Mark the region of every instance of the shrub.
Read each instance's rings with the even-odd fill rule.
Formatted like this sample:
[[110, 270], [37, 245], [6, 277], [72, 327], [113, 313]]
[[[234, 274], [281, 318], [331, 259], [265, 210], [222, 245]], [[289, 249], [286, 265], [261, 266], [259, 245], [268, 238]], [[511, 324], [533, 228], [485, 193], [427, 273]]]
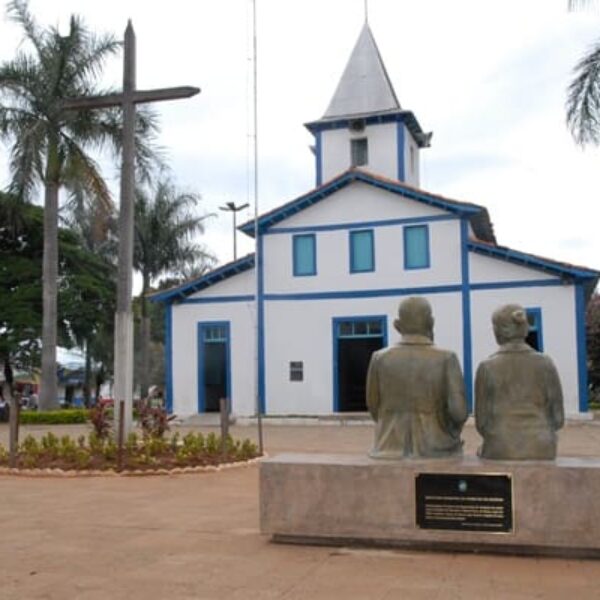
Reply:
[[163, 438], [165, 433], [169, 430], [169, 423], [176, 415], [169, 415], [163, 407], [152, 407], [147, 400], [139, 401], [138, 408], [138, 416], [140, 425], [144, 438]]
[[89, 412], [90, 419], [96, 436], [99, 440], [103, 440], [109, 437], [112, 425], [112, 416], [104, 403], [97, 403]]
[[28, 410], [24, 410], [20, 412], [20, 424], [49, 424], [53, 425], [66, 424], [79, 424], [86, 423], [88, 419], [88, 410], [84, 409], [65, 409], [63, 410], [58, 410], [45, 412], [41, 412]]

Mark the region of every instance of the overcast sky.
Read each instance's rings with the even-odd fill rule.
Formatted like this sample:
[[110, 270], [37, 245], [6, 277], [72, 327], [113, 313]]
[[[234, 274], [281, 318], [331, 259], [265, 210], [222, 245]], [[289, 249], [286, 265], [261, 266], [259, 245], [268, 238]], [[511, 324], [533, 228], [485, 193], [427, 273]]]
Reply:
[[[600, 10], [568, 14], [565, 0], [369, 0], [369, 22], [402, 107], [414, 111], [424, 130], [434, 132], [431, 148], [422, 152], [421, 187], [456, 199], [483, 204], [489, 209], [499, 244], [561, 260], [600, 269], [600, 240], [597, 217], [600, 186], [600, 151], [577, 148], [566, 130], [564, 115], [565, 92], [575, 63], [600, 36]], [[209, 0], [154, 2], [122, 0], [30, 0], [30, 8], [41, 24], [56, 24], [66, 32], [69, 14], [76, 11], [93, 29], [121, 35], [130, 17], [137, 33], [137, 67], [138, 89], [192, 84], [203, 89], [195, 98], [156, 105], [162, 125], [161, 140], [178, 186], [203, 194], [202, 211], [218, 213], [208, 224], [204, 241], [224, 263], [232, 258], [231, 216], [217, 210], [224, 202], [252, 203], [249, 141], [251, 106], [250, 84], [251, 0]], [[308, 148], [313, 139], [302, 124], [322, 117], [364, 22], [364, 0], [258, 0], [259, 206], [262, 213], [307, 191], [314, 187], [314, 160]], [[0, 22], [0, 60], [11, 59], [22, 36], [17, 26], [3, 18]], [[121, 86], [121, 65], [117, 59], [108, 66], [104, 80], [107, 85]], [[7, 185], [6, 155], [0, 147], [0, 187]], [[251, 239], [239, 233], [240, 254], [253, 250]], [[117, 171], [112, 167], [106, 173], [116, 190]]]

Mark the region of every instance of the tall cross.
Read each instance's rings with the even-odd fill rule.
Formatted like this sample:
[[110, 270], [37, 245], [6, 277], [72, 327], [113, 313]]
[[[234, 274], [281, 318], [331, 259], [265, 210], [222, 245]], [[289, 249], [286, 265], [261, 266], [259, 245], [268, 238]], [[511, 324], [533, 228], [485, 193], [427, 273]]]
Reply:
[[140, 91], [136, 91], [136, 64], [135, 33], [130, 19], [125, 30], [124, 50], [123, 90], [121, 94], [64, 99], [62, 106], [64, 110], [105, 108], [122, 105], [123, 113], [122, 166], [121, 171], [119, 229], [117, 300], [115, 320], [114, 383], [115, 414], [115, 427], [118, 432], [118, 402], [124, 401], [125, 405], [124, 429], [125, 433], [130, 431], [132, 423], [133, 401], [133, 318], [131, 306], [132, 290], [134, 224], [135, 172], [135, 104], [191, 97], [199, 93], [199, 88], [187, 86]]

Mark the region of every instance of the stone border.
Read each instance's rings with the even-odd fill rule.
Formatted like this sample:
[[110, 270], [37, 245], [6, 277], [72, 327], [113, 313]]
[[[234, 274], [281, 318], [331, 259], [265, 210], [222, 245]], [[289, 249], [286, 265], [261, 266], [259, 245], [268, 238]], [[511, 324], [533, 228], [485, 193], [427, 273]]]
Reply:
[[171, 469], [155, 469], [124, 471], [118, 473], [115, 469], [100, 470], [65, 470], [57, 468], [33, 469], [24, 469], [5, 467], [0, 467], [0, 476], [5, 475], [36, 478], [53, 477], [67, 478], [104, 477], [135, 477], [172, 475], [210, 473], [229, 469], [249, 466], [258, 463], [269, 456], [265, 453], [263, 455], [249, 460], [205, 466], [189, 467], [178, 467]]

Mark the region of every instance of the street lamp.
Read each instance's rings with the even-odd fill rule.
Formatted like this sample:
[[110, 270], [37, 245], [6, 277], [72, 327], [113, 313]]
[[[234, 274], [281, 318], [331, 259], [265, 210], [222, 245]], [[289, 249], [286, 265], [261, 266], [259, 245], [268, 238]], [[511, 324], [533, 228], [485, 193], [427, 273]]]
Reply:
[[236, 232], [236, 213], [248, 207], [249, 206], [248, 202], [242, 205], [236, 206], [234, 202], [227, 202], [224, 206], [220, 206], [219, 209], [226, 212], [231, 212], [233, 216], [233, 250], [234, 260], [238, 259], [237, 258]]

